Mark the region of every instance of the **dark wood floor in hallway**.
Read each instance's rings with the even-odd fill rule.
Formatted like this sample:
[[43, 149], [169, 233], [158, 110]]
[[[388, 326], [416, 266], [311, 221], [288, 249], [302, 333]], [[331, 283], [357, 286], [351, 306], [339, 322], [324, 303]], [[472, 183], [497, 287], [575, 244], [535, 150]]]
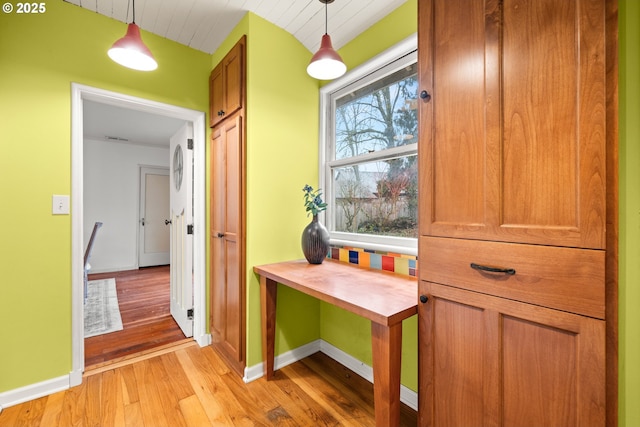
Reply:
[[89, 280], [115, 278], [119, 303], [123, 326], [123, 330], [85, 339], [85, 366], [89, 367], [116, 360], [139, 353], [174, 344], [183, 341], [185, 337], [170, 313], [170, 285], [169, 266], [143, 268], [136, 270], [94, 274], [89, 275]]

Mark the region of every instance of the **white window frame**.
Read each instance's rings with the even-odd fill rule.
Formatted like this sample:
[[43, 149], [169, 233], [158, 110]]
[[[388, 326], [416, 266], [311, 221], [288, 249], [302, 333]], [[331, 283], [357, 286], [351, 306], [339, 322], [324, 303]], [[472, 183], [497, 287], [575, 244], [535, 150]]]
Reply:
[[[335, 104], [332, 99], [341, 92], [345, 92], [347, 87], [357, 83], [365, 86], [376, 80], [393, 73], [407, 65], [417, 61], [417, 34], [414, 34], [373, 58], [350, 71], [340, 78], [333, 81], [320, 88], [320, 121], [319, 144], [319, 178], [320, 186], [323, 190], [323, 199], [329, 203], [327, 211], [337, 208], [331, 204], [333, 196], [331, 167], [339, 166], [344, 163], [348, 164], [363, 163], [374, 160], [383, 160], [376, 155], [366, 154], [344, 160], [332, 160], [335, 142], [333, 138], [335, 125], [334, 120]], [[361, 234], [331, 231], [335, 229], [333, 216], [323, 212], [320, 219], [326, 224], [330, 234], [330, 245], [353, 246], [367, 249], [401, 253], [411, 255], [417, 255], [417, 238], [409, 238]], [[417, 147], [413, 146], [400, 146], [385, 151], [386, 158], [395, 158], [417, 152]], [[397, 66], [384, 70], [382, 68], [396, 62]], [[355, 87], [350, 87], [348, 91], [353, 91]]]

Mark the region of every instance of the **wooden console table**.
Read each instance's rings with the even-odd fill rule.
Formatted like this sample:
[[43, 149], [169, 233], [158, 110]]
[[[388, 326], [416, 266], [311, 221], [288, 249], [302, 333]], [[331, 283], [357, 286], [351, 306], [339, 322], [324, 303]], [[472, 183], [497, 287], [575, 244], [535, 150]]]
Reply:
[[255, 273], [260, 275], [262, 335], [263, 358], [265, 362], [267, 381], [274, 376], [274, 353], [277, 283], [282, 284], [371, 320], [372, 342], [372, 355], [374, 383], [374, 401], [376, 425], [385, 427], [398, 426], [400, 418], [400, 378], [402, 335], [402, 320], [417, 313], [417, 279], [378, 270], [367, 269], [328, 259], [320, 265], [309, 264], [306, 260], [291, 261], [253, 267]]

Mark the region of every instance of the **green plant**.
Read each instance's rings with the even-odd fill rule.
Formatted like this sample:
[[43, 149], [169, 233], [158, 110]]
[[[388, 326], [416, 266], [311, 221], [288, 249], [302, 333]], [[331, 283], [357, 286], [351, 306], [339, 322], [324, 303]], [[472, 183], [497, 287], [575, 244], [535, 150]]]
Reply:
[[306, 212], [310, 213], [314, 216], [326, 209], [327, 205], [322, 199], [322, 193], [320, 189], [315, 190], [307, 184], [303, 188], [305, 204]]

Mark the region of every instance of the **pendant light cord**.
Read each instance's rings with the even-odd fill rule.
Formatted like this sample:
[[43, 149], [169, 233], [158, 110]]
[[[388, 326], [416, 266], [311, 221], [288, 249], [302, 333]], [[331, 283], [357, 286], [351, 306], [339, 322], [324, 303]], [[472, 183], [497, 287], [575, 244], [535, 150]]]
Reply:
[[328, 8], [327, 10], [328, 1], [323, 3], [325, 4], [325, 34], [328, 34]]
[[133, 7], [132, 10], [132, 21], [135, 25], [135, 0], [132, 0]]

